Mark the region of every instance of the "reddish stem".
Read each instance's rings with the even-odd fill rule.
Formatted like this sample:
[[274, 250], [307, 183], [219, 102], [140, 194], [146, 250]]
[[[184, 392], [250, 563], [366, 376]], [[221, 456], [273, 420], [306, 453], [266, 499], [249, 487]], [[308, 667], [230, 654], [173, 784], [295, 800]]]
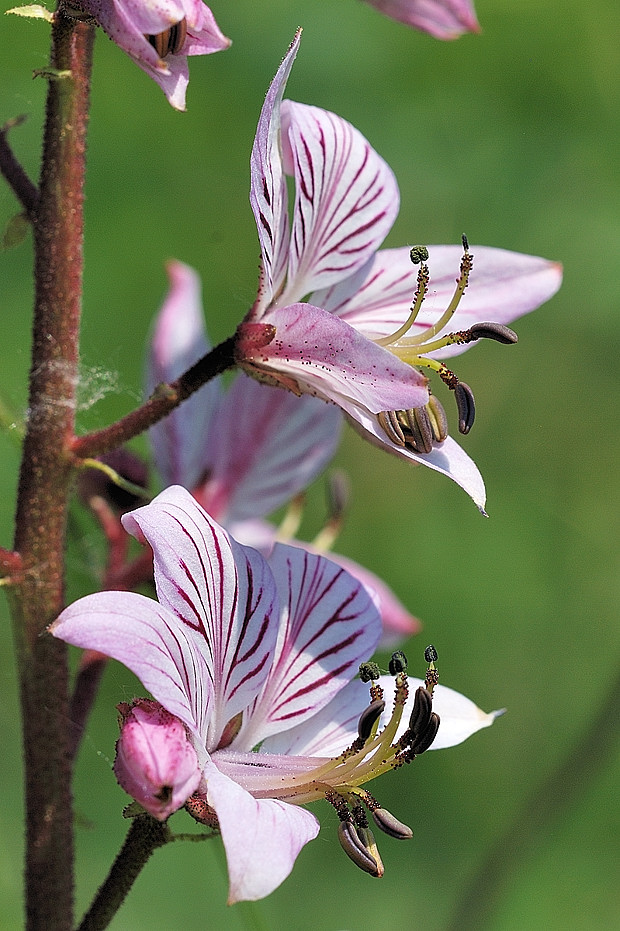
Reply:
[[30, 179], [21, 165], [17, 160], [8, 142], [6, 137], [9, 130], [23, 121], [23, 118], [17, 118], [6, 123], [0, 130], [0, 171], [22, 205], [30, 219], [34, 218], [39, 197], [38, 189]]
[[73, 885], [73, 821], [70, 775], [67, 649], [62, 642], [41, 634], [63, 607], [65, 526], [72, 467], [70, 446], [74, 433], [75, 394], [78, 374], [78, 343], [81, 302], [84, 157], [94, 28], [90, 24], [76, 23], [56, 13], [52, 26], [51, 68], [71, 73], [49, 79], [39, 198], [32, 212], [35, 254], [35, 300], [29, 396], [29, 416], [23, 450], [17, 502], [15, 547], [23, 563], [23, 577], [9, 587], [19, 672], [24, 737], [26, 816], [26, 863], [25, 872], [27, 927], [33, 931], [68, 931], [72, 925]]

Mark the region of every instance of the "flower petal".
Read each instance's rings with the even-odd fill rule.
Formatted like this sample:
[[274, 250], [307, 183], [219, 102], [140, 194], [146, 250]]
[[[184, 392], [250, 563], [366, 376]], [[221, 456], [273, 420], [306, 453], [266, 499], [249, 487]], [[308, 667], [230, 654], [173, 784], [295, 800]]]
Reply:
[[254, 379], [240, 374], [227, 394], [208, 439], [212, 451], [208, 482], [194, 493], [210, 514], [225, 523], [263, 517], [306, 488], [323, 469], [333, 456], [339, 441], [342, 418], [337, 408], [329, 406], [311, 397], [298, 398], [288, 391], [261, 384]]
[[145, 687], [166, 710], [180, 719], [198, 736], [204, 739], [212, 697], [211, 680], [205, 658], [190, 631], [178, 618], [153, 600], [136, 593], [106, 591], [84, 597], [65, 609], [49, 629], [54, 636], [76, 646], [98, 651], [121, 662], [137, 676]]
[[397, 456], [425, 466], [450, 478], [466, 491], [485, 517], [486, 491], [482, 477], [476, 465], [463, 449], [449, 436], [439, 445], [435, 446], [431, 452], [427, 454], [414, 452], [407, 448], [398, 446], [388, 438], [375, 417], [361, 410], [357, 410], [355, 416], [349, 416], [348, 420], [364, 439]]
[[378, 612], [363, 586], [343, 569], [330, 560], [297, 547], [277, 543], [269, 560], [279, 592], [288, 594], [288, 600], [281, 602], [280, 629], [273, 663], [262, 692], [250, 710], [232, 749], [249, 749], [270, 734], [283, 731], [314, 715], [356, 674], [360, 663], [373, 653], [381, 634], [381, 624]]
[[421, 406], [428, 401], [427, 381], [418, 371], [399, 360], [388, 351], [366, 339], [348, 324], [318, 307], [302, 303], [269, 310], [266, 320], [276, 328], [276, 336], [270, 343], [257, 349], [250, 335], [246, 338], [246, 326], [243, 322], [237, 330], [237, 362], [244, 368], [268, 375], [299, 393], [308, 393], [336, 403], [349, 413], [361, 408], [372, 413]]
[[430, 34], [436, 38], [444, 40], [454, 39], [466, 32], [480, 32], [472, 0], [365, 0], [385, 15], [405, 24]]
[[122, 517], [125, 528], [139, 539], [146, 539], [153, 549], [155, 583], [160, 604], [177, 617], [180, 624], [204, 655], [214, 687], [214, 698], [209, 720], [207, 750], [216, 748], [227, 723], [250, 703], [260, 691], [266, 678], [276, 640], [277, 593], [272, 575], [263, 557], [253, 549], [241, 546], [212, 520], [184, 488], [173, 486], [163, 492], [150, 504]]
[[[545, 259], [485, 246], [470, 246], [474, 261], [467, 289], [452, 319], [442, 332], [466, 329], [476, 323], [490, 321], [507, 324], [538, 307], [556, 293], [562, 281], [562, 270], [559, 264]], [[312, 302], [334, 313], [368, 336], [383, 336], [392, 332], [406, 320], [417, 283], [417, 271], [410, 261], [408, 248], [382, 250], [356, 276], [329, 289], [325, 289], [312, 295]], [[421, 334], [438, 320], [452, 299], [463, 250], [458, 246], [428, 246], [430, 279], [429, 289], [417, 319], [408, 336]], [[443, 358], [459, 354], [469, 349], [470, 344], [450, 346], [429, 354], [435, 358]]]
[[[156, 319], [147, 362], [146, 381], [146, 394], [150, 397], [159, 384], [172, 382], [208, 352], [211, 348], [206, 335], [202, 310], [200, 278], [192, 268], [179, 262], [169, 262], [167, 269], [170, 281], [170, 289]], [[220, 380], [213, 379], [148, 431], [157, 467], [166, 485], [179, 483], [192, 490], [210, 467], [208, 453], [212, 446], [208, 436], [213, 415], [221, 397]]]
[[[333, 698], [330, 703], [312, 718], [297, 727], [282, 734], [271, 737], [262, 744], [261, 750], [269, 754], [332, 757], [337, 755], [357, 738], [359, 716], [369, 702], [369, 686], [358, 678], [353, 680]], [[478, 731], [492, 724], [502, 711], [485, 713], [462, 694], [439, 684], [434, 690], [433, 709], [439, 714], [441, 721], [437, 736], [430, 749], [442, 749], [459, 744]], [[400, 737], [407, 728], [417, 687], [424, 684], [423, 680], [409, 677], [409, 695], [396, 736]], [[384, 726], [392, 715], [393, 705], [394, 679], [383, 675], [377, 682], [384, 690], [386, 707], [379, 725]]]
[[265, 292], [260, 296], [266, 305], [278, 290], [285, 274], [289, 244], [289, 234], [287, 204], [287, 191], [283, 171], [280, 144], [280, 109], [285, 86], [298, 50], [302, 31], [298, 30], [279, 69], [268, 91], [260, 116], [250, 161], [251, 176], [250, 201], [256, 222], [261, 249]]
[[260, 899], [270, 894], [290, 873], [301, 848], [318, 835], [319, 824], [315, 816], [305, 809], [274, 799], [255, 799], [238, 784], [221, 773], [211, 764], [205, 771], [207, 786], [207, 800], [217, 813], [227, 858], [230, 884], [228, 903], [232, 904], [239, 901]]
[[293, 221], [287, 287], [279, 303], [285, 304], [302, 298], [316, 288], [325, 287], [351, 275], [364, 264], [378, 248], [394, 223], [399, 207], [399, 191], [393, 172], [357, 129], [334, 113], [288, 100], [282, 104], [282, 142], [285, 171], [294, 175], [296, 196]]

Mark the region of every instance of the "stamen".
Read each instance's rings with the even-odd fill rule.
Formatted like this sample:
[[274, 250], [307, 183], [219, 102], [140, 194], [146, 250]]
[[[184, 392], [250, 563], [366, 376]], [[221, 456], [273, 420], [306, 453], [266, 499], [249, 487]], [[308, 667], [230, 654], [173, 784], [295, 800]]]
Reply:
[[454, 390], [459, 418], [459, 432], [464, 435], [468, 433], [473, 425], [475, 417], [475, 400], [471, 387], [460, 381]]
[[432, 711], [432, 695], [425, 687], [421, 686], [416, 691], [413, 708], [409, 720], [409, 730], [412, 736], [416, 738], [421, 737], [428, 727]]
[[[377, 338], [373, 340], [377, 345], [390, 346], [404, 336], [414, 323], [418, 315], [428, 288], [429, 278], [429, 272], [427, 264], [421, 264], [417, 279], [417, 286], [413, 301], [408, 318], [398, 329], [388, 336]], [[410, 254], [411, 260], [414, 264], [424, 263], [428, 257], [428, 250], [424, 247], [413, 247]], [[414, 252], [416, 256], [414, 259]]]
[[177, 23], [171, 25], [170, 28], [156, 35], [146, 35], [145, 37], [158, 54], [160, 58], [164, 58], [169, 54], [178, 54], [181, 50], [185, 42], [187, 35], [187, 20], [184, 18]]
[[359, 667], [359, 676], [362, 682], [367, 682], [379, 679], [380, 675], [380, 670], [378, 664], [373, 662], [361, 663]]
[[375, 735], [379, 720], [385, 708], [385, 701], [381, 700], [375, 700], [368, 706], [364, 710], [360, 716], [358, 723], [358, 738], [361, 743], [361, 748], [369, 739]]
[[434, 712], [432, 712], [426, 729], [417, 740], [412, 742], [410, 746], [410, 753], [417, 756], [429, 749], [437, 734], [440, 723], [440, 717]]
[[411, 828], [401, 822], [386, 809], [380, 807], [375, 809], [371, 809], [371, 814], [375, 823], [383, 832], [396, 839], [409, 839], [413, 837], [413, 832]]
[[434, 442], [441, 443], [448, 437], [448, 423], [446, 414], [442, 404], [437, 399], [434, 395], [430, 395], [426, 408], [433, 432]]
[[408, 662], [404, 653], [400, 650], [394, 652], [391, 657], [388, 667], [391, 676], [395, 676], [399, 673], [403, 673], [407, 671]]
[[416, 451], [428, 453], [432, 451], [433, 432], [429, 417], [424, 406], [416, 408], [413, 408], [397, 414], [402, 423], [401, 416], [404, 415], [408, 429], [407, 441]]
[[405, 436], [398, 419], [396, 411], [386, 411], [378, 413], [377, 418], [380, 425], [390, 440], [400, 447], [406, 447]]
[[491, 339], [499, 342], [503, 344], [514, 344], [519, 341], [516, 333], [508, 327], [497, 323], [489, 322], [476, 324], [471, 327], [469, 331], [472, 335], [473, 339]]
[[341, 845], [344, 851], [349, 857], [359, 868], [373, 876], [377, 877], [381, 875], [378, 864], [365, 845], [359, 836], [358, 831], [352, 821], [341, 821], [338, 827], [338, 837]]

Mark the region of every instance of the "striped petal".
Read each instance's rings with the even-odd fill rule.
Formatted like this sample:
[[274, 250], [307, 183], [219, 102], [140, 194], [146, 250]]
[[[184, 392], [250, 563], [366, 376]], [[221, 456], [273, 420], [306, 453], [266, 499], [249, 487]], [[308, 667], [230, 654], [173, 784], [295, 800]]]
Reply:
[[124, 527], [139, 539], [145, 539], [153, 548], [155, 583], [160, 604], [178, 619], [178, 623], [203, 654], [214, 689], [214, 694], [206, 743], [208, 751], [217, 747], [227, 723], [256, 697], [266, 680], [277, 636], [277, 596], [273, 577], [263, 557], [256, 551], [238, 544], [212, 520], [184, 488], [174, 486], [165, 490], [151, 504], [123, 516]]
[[280, 304], [299, 300], [315, 289], [325, 287], [351, 275], [367, 262], [380, 245], [392, 226], [399, 209], [399, 194], [396, 181], [390, 168], [357, 129], [334, 113], [288, 100], [282, 104], [282, 141], [285, 170], [294, 175], [296, 196], [292, 228], [287, 287]]
[[[369, 702], [369, 686], [357, 678], [337, 694], [331, 702], [311, 719], [292, 730], [269, 738], [260, 749], [267, 754], [330, 757], [336, 756], [357, 737], [359, 716]], [[445, 686], [439, 685], [435, 688], [433, 699], [433, 709], [441, 718], [438, 734], [430, 749], [442, 749], [458, 745], [478, 731], [491, 725], [503, 711], [485, 713], [465, 696]], [[394, 680], [386, 675], [377, 680], [384, 691], [386, 708], [380, 720], [380, 726], [384, 726], [390, 718], [393, 708]], [[406, 729], [413, 706], [416, 688], [424, 684], [422, 680], [409, 677], [409, 695], [396, 736], [400, 738]]]
[[151, 599], [136, 593], [106, 591], [84, 597], [65, 609], [49, 629], [54, 636], [78, 647], [95, 650], [121, 662], [137, 676], [145, 687], [166, 710], [180, 719], [203, 741], [205, 736], [213, 696], [212, 681], [204, 653], [190, 629], [174, 614]]
[[250, 711], [233, 749], [249, 749], [267, 736], [290, 728], [306, 720], [327, 704], [356, 674], [360, 663], [371, 655], [381, 636], [381, 624], [378, 612], [363, 585], [332, 561], [299, 548], [278, 544], [269, 559], [279, 592], [288, 594], [288, 600], [280, 605], [280, 629], [273, 664], [263, 690]]
[[[489, 321], [506, 324], [537, 308], [556, 293], [562, 282], [562, 267], [557, 263], [541, 258], [491, 247], [471, 245], [474, 262], [467, 289], [453, 317], [443, 332], [466, 329], [477, 323]], [[312, 302], [336, 314], [369, 337], [383, 336], [392, 332], [406, 320], [417, 285], [417, 268], [411, 264], [408, 247], [382, 250], [352, 278], [311, 295]], [[453, 294], [462, 256], [462, 247], [454, 245], [429, 246], [430, 282], [428, 292], [415, 324], [407, 335], [416, 336], [434, 324], [449, 304]], [[453, 356], [466, 351], [472, 344], [450, 346], [432, 353], [435, 358]]]
[[263, 517], [285, 503], [311, 483], [333, 457], [339, 441], [342, 417], [338, 409], [310, 397], [299, 398], [287, 391], [266, 385], [241, 374], [229, 390], [211, 430], [208, 443], [212, 451], [208, 481], [194, 493], [210, 514], [228, 525], [232, 522]]
[[285, 86], [298, 50], [302, 31], [298, 31], [268, 91], [260, 116], [250, 161], [251, 178], [250, 193], [250, 202], [256, 221], [262, 256], [263, 284], [264, 290], [260, 300], [267, 304], [278, 290], [284, 277], [288, 255], [289, 234], [286, 185], [283, 172], [280, 143], [280, 110]]
[[304, 845], [318, 836], [319, 824], [315, 816], [305, 809], [274, 799], [255, 799], [243, 788], [227, 776], [221, 773], [211, 764], [206, 768], [207, 801], [216, 810], [226, 853], [230, 883], [228, 904], [248, 900], [253, 901], [269, 895], [290, 874], [297, 856]]
[[[155, 321], [148, 358], [145, 382], [147, 396], [151, 396], [158, 384], [172, 382], [210, 350], [203, 319], [200, 279], [196, 272], [188, 266], [176, 261], [169, 263], [167, 269], [170, 281], [170, 290]], [[211, 421], [221, 395], [220, 379], [214, 379], [204, 386], [170, 414], [150, 429], [149, 434], [158, 470], [166, 485], [178, 483], [192, 489], [209, 468], [208, 451], [212, 445], [206, 442]]]

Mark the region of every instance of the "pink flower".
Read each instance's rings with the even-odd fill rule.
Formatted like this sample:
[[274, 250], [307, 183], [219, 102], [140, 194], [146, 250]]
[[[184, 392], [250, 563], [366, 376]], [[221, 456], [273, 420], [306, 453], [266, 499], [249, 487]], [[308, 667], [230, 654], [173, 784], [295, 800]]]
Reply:
[[171, 105], [177, 110], [185, 110], [185, 98], [189, 77], [187, 57], [191, 55], [205, 55], [228, 48], [230, 41], [221, 33], [210, 9], [200, 0], [106, 0], [77, 0], [72, 5], [95, 19], [113, 41], [129, 55], [162, 89]]
[[[517, 340], [504, 324], [535, 308], [555, 293], [561, 282], [561, 267], [544, 259], [477, 246], [475, 271], [466, 241], [463, 251], [451, 246], [430, 247], [430, 261], [424, 248], [378, 250], [399, 211], [399, 191], [391, 170], [356, 129], [331, 112], [281, 99], [300, 42], [298, 33], [271, 86], [260, 117], [251, 159], [251, 199], [262, 252], [262, 282], [255, 304], [238, 330], [237, 362], [257, 378], [336, 403], [365, 438], [398, 455], [448, 475], [468, 492], [482, 511], [485, 500], [484, 483], [474, 463], [447, 434], [443, 410], [436, 399], [429, 402], [427, 379], [417, 370], [422, 366], [438, 372], [457, 396], [461, 432], [467, 432], [473, 419], [473, 395], [440, 360], [464, 349], [469, 341], [488, 336], [505, 341]], [[295, 199], [290, 226], [285, 174], [294, 176]], [[457, 333], [447, 330], [453, 317]]]
[[[263, 518], [303, 492], [332, 459], [340, 439], [342, 416], [338, 408], [308, 396], [299, 397], [240, 374], [229, 389], [223, 392], [220, 379], [214, 379], [149, 431], [156, 465], [165, 485], [180, 484], [187, 488], [211, 516], [230, 531], [235, 538], [268, 556], [277, 540], [296, 543]], [[146, 392], [150, 397], [159, 382], [171, 382], [210, 350], [202, 310], [198, 273], [179, 262], [169, 262], [170, 289], [155, 322], [147, 361]], [[382, 580], [373, 573], [351, 561], [331, 553], [326, 554], [365, 584], [380, 613], [384, 627], [383, 647], [418, 631], [419, 623]]]
[[480, 32], [472, 0], [365, 0], [387, 16], [420, 30], [428, 33], [436, 38], [445, 40], [454, 39], [466, 32]]
[[[202, 772], [200, 785], [187, 799], [188, 809], [203, 822], [219, 826], [227, 855], [231, 902], [265, 897], [287, 877], [301, 848], [319, 832], [318, 819], [301, 805], [327, 797], [344, 825], [339, 831], [345, 851], [361, 866], [379, 876], [382, 869], [376, 848], [364, 826], [363, 806], [369, 806], [374, 819], [385, 831], [387, 816], [361, 785], [430, 747], [440, 722], [431, 710], [433, 681], [410, 697], [407, 677], [398, 667], [394, 708], [386, 711], [379, 693], [381, 682], [374, 684], [374, 704], [368, 705], [367, 687], [353, 678], [361, 660], [372, 652], [380, 635], [380, 619], [363, 587], [334, 563], [295, 547], [277, 545], [269, 559], [237, 543], [205, 513], [186, 490], [172, 486], [151, 503], [123, 517], [125, 528], [153, 548], [157, 602], [135, 593], [107, 591], [87, 596], [65, 609], [49, 631], [67, 642], [114, 657], [134, 672], [165, 711], [177, 718], [188, 731]], [[437, 707], [442, 715], [439, 746], [451, 746], [494, 721], [457, 693], [436, 687]], [[149, 771], [149, 787], [177, 776], [179, 756], [165, 745], [170, 723], [162, 715], [163, 741], [151, 733], [146, 741], [131, 740], [135, 775], [141, 757]], [[151, 750], [163, 746], [163, 762], [159, 768], [150, 763]], [[158, 726], [155, 708], [149, 708], [149, 725]], [[139, 789], [141, 801], [150, 792]]]

